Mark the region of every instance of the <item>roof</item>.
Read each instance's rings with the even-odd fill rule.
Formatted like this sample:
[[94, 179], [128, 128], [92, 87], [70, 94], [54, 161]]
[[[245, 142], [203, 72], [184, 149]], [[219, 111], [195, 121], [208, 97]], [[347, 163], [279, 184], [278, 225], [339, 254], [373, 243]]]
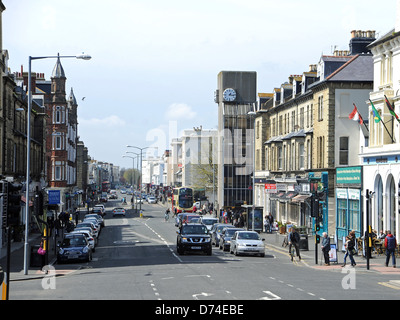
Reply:
[[55, 78], [65, 78], [65, 73], [63, 68], [61, 64], [60, 57], [58, 57], [57, 60], [56, 64], [53, 70], [52, 77]]
[[361, 55], [356, 55], [327, 77], [326, 80], [333, 81], [373, 81], [373, 56], [370, 54], [363, 55], [359, 54]]

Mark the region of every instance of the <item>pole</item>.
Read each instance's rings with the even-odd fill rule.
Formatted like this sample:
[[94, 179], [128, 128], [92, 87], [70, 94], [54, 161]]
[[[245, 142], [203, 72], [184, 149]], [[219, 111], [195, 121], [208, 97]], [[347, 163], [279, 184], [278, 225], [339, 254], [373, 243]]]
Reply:
[[24, 275], [28, 275], [28, 255], [29, 245], [28, 241], [29, 231], [29, 193], [30, 171], [30, 146], [31, 136], [30, 132], [31, 112], [32, 95], [31, 80], [31, 70], [32, 58], [33, 57], [29, 56], [28, 71], [28, 99], [27, 122], [27, 140], [26, 145], [27, 149], [26, 158], [26, 173], [25, 208], [25, 232], [24, 255]]
[[366, 230], [365, 232], [367, 249], [366, 254], [367, 266], [367, 270], [369, 270], [370, 264], [370, 260], [369, 262], [370, 256], [370, 248], [369, 243], [370, 239], [369, 226], [369, 222], [370, 204], [370, 194], [368, 188], [366, 191]]

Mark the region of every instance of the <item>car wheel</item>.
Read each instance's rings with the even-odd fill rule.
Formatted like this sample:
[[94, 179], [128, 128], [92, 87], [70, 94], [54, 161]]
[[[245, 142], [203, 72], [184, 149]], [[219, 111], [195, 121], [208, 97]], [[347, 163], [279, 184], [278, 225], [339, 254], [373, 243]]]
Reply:
[[265, 253], [261, 253], [260, 256], [261, 257], [265, 257]]

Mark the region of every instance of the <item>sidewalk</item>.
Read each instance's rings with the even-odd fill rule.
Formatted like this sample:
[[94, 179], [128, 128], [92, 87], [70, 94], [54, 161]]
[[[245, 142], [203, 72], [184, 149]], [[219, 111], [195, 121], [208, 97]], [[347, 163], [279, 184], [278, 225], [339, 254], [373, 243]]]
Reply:
[[[25, 237], [19, 242], [11, 241], [10, 248], [10, 281], [14, 281], [27, 280], [44, 277], [45, 273], [41, 271], [41, 267], [37, 265], [37, 257], [33, 257], [33, 261], [34, 266], [31, 266], [31, 253], [32, 249], [36, 255], [36, 247], [40, 245], [42, 237], [40, 233], [32, 233], [28, 235], [28, 251], [27, 258], [28, 274], [24, 275]], [[47, 265], [53, 266], [56, 262], [56, 245], [53, 233], [52, 233], [48, 240]], [[0, 250], [0, 264], [5, 274], [7, 266], [7, 242]], [[55, 276], [63, 275], [71, 270], [55, 270]], [[65, 233], [66, 233], [65, 229], [59, 231], [62, 234], [57, 237], [56, 242], [57, 242], [62, 240], [61, 235]], [[82, 210], [80, 218], [82, 221], [83, 214]], [[80, 267], [77, 263], [76, 268]], [[56, 269], [60, 269], [57, 266]]]
[[[308, 267], [318, 270], [335, 271], [341, 272], [345, 253], [341, 249], [341, 245], [338, 246], [337, 251], [337, 262], [331, 262], [329, 266], [325, 266], [323, 254], [319, 243], [318, 246], [318, 264], [315, 263], [315, 244], [314, 237], [309, 235], [308, 238], [308, 250], [300, 250], [301, 262]], [[397, 268], [393, 268], [390, 259], [389, 268], [385, 266], [386, 254], [377, 255], [376, 253], [372, 253], [372, 258], [369, 259], [369, 271], [367, 268], [367, 259], [361, 255], [354, 256], [357, 271], [374, 272], [385, 274], [392, 274], [400, 277], [400, 264]], [[260, 236], [265, 239], [266, 248], [285, 255], [289, 258], [288, 247], [283, 247], [282, 245], [283, 241], [286, 236], [285, 234], [280, 234], [275, 231], [272, 234], [261, 232]], [[350, 260], [348, 256], [346, 263], [350, 266]], [[297, 256], [294, 260], [298, 261]]]

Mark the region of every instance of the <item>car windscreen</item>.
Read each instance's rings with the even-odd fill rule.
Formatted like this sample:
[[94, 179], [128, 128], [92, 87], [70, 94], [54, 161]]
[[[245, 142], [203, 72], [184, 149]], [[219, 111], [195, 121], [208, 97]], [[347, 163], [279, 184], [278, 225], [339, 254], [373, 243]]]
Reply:
[[205, 226], [201, 225], [186, 225], [182, 227], [182, 234], [207, 234], [207, 229]]
[[86, 242], [84, 237], [67, 237], [69, 238], [64, 238], [61, 245], [63, 247], [73, 247], [86, 246], [87, 243]]
[[255, 240], [259, 240], [259, 235], [256, 233], [244, 232], [242, 232], [238, 234], [238, 239], [244, 239]]
[[233, 236], [236, 231], [238, 231], [237, 229], [227, 228], [225, 231], [225, 236]]
[[212, 224], [216, 223], [216, 220], [210, 219], [203, 219], [202, 222], [203, 224], [208, 225], [214, 225]]

